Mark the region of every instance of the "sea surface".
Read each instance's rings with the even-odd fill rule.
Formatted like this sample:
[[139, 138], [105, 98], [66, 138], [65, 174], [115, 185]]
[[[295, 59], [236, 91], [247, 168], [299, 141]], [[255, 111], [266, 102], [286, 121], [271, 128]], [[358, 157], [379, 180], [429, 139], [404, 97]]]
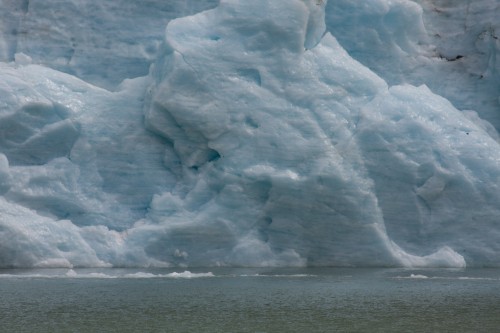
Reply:
[[207, 268], [186, 270], [180, 269], [92, 269], [0, 270], [0, 332], [7, 332], [500, 332], [500, 269], [459, 270], [445, 269], [345, 269], [323, 268], [293, 269], [245, 269]]

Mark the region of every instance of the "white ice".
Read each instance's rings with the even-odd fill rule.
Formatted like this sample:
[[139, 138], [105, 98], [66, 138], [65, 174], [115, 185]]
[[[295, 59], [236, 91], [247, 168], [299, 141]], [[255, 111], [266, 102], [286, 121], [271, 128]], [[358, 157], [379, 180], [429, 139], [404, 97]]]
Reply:
[[[498, 142], [500, 82], [496, 57], [498, 49], [499, 4], [484, 0], [466, 7], [436, 0], [321, 1], [317, 0], [222, 0], [217, 7], [215, 1], [149, 1], [142, 5], [117, 0], [113, 5], [92, 0], [74, 0], [62, 6], [56, 1], [0, 1], [0, 119], [0, 267], [219, 266], [383, 266], [432, 267], [499, 266], [500, 242], [500, 147]], [[190, 16], [172, 19], [208, 8], [215, 8]]]

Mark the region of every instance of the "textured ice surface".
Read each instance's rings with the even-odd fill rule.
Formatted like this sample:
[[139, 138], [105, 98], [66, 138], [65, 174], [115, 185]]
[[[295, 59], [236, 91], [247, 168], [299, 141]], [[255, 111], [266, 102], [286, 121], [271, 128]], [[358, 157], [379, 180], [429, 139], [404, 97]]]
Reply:
[[124, 79], [147, 75], [150, 64], [154, 59], [162, 38], [166, 25], [171, 19], [192, 14], [216, 6], [219, 0], [170, 0], [166, 1], [150, 0], [133, 1], [127, 0], [14, 0], [0, 0], [0, 61], [13, 61], [16, 53], [26, 53], [36, 62], [77, 76], [82, 79], [102, 87], [113, 89]]
[[[128, 1], [0, 1], [1, 33], [0, 97], [0, 267], [143, 266], [211, 266], [218, 265], [271, 266], [334, 265], [351, 266], [497, 266], [500, 249], [500, 150], [497, 131], [499, 85], [497, 54], [498, 6], [494, 1], [481, 1], [467, 7], [439, 1], [378, 1], [308, 0], [267, 1], [222, 0], [216, 8], [179, 19], [173, 18], [216, 6], [216, 1], [188, 1], [132, 3]], [[456, 26], [472, 18], [471, 29], [456, 30]], [[491, 34], [474, 40], [487, 26]], [[465, 35], [468, 43], [457, 46]], [[73, 50], [68, 53], [67, 45], [74, 42]]]
[[500, 7], [497, 1], [488, 0], [468, 1], [432, 0], [397, 0], [393, 1], [381, 0], [365, 1], [335, 0], [328, 3], [326, 20], [328, 28], [350, 55], [374, 71], [391, 85], [406, 83], [417, 85], [425, 84], [434, 92], [448, 99], [460, 110], [474, 110], [496, 127], [500, 129], [500, 64], [496, 57], [500, 51]]

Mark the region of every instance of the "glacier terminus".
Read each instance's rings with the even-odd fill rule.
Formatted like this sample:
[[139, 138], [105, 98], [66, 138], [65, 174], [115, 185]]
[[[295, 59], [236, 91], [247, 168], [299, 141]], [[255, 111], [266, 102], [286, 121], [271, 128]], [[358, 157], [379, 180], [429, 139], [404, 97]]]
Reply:
[[0, 0], [0, 267], [172, 267], [217, 266], [500, 267], [500, 137], [500, 2], [493, 0], [466, 1], [432, 0], [185, 0], [136, 2], [125, 0]]

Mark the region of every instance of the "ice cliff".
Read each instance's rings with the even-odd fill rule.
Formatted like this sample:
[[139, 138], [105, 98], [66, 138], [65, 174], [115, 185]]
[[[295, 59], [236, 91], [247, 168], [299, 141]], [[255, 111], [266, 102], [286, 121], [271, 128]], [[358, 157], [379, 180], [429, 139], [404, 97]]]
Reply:
[[0, 263], [0, 267], [141, 266], [301, 266], [305, 265], [439, 267], [500, 266], [500, 147], [497, 131], [500, 126], [500, 64], [496, 59], [500, 46], [500, 5], [494, 0], [456, 3], [442, 0], [329, 0], [265, 0], [177, 1], [75, 0], [0, 0]]

